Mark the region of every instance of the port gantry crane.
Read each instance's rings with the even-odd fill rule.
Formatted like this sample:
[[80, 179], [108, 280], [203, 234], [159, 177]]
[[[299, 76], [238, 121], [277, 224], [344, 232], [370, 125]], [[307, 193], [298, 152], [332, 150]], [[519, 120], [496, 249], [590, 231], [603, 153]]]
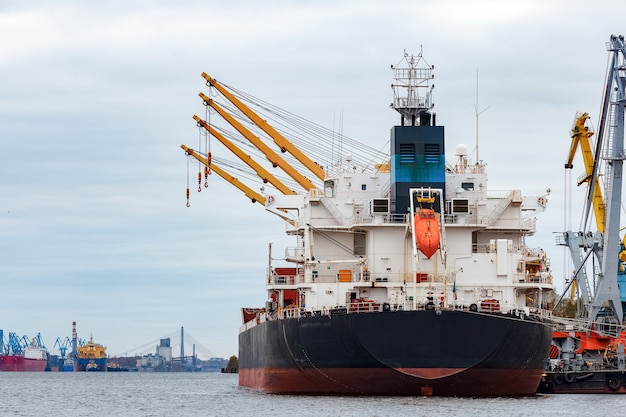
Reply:
[[[626, 47], [623, 36], [612, 35], [607, 45], [610, 57], [605, 84], [595, 148], [592, 152], [589, 139], [593, 133], [584, 125], [588, 117], [587, 113], [577, 116], [572, 134], [572, 143], [566, 168], [572, 168], [572, 161], [577, 145], [580, 144], [586, 171], [585, 177], [579, 184], [588, 183], [587, 196], [585, 201], [583, 231], [576, 232], [570, 231], [564, 232], [558, 243], [569, 247], [575, 270], [574, 280], [580, 288], [583, 302], [588, 312], [587, 329], [592, 329], [598, 333], [617, 336], [620, 332], [625, 319], [618, 280], [625, 276], [619, 272], [624, 269], [621, 262], [626, 262], [626, 252], [620, 238], [620, 218], [623, 176], [623, 162], [626, 157], [624, 151], [624, 108], [626, 104]], [[593, 280], [588, 277], [585, 266], [590, 258], [598, 262], [593, 268]], [[588, 230], [588, 221], [591, 215], [591, 206], [595, 216], [597, 232], [593, 233]], [[604, 196], [599, 183], [600, 174], [604, 182]]]
[[23, 349], [28, 345], [28, 338], [24, 343], [24, 336], [20, 338], [15, 332], [9, 332], [7, 346], [9, 350], [8, 350], [7, 354], [19, 355], [23, 354]]
[[54, 347], [58, 347], [58, 349], [60, 353], [60, 357], [63, 362], [65, 361], [66, 355], [67, 350], [71, 348], [72, 346], [72, 342], [70, 338], [66, 336], [66, 338], [62, 340], [59, 336], [57, 338], [55, 342]]

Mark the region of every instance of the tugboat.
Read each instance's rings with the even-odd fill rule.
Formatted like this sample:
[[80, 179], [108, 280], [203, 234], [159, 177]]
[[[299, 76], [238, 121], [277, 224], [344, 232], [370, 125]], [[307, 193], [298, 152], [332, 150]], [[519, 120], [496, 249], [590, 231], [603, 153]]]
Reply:
[[107, 365], [106, 371], [109, 372], [128, 372], [129, 368], [123, 366], [119, 363], [117, 362], [108, 362]]
[[[587, 113], [577, 115], [572, 133], [572, 144], [566, 168], [572, 168], [572, 160], [579, 144], [587, 171], [581, 184], [587, 183], [586, 209], [582, 224], [589, 228], [591, 215], [589, 208], [592, 204], [597, 231], [583, 230], [578, 232], [568, 231], [559, 236], [558, 243], [570, 249], [575, 273], [566, 290], [571, 294], [571, 304], [582, 307], [578, 317], [570, 319], [556, 317], [559, 307], [555, 307], [555, 327], [548, 365], [538, 391], [544, 393], [588, 394], [593, 393], [626, 393], [626, 359], [625, 355], [626, 337], [624, 310], [626, 306], [626, 257], [625, 242], [619, 235], [621, 229], [620, 218], [622, 206], [622, 175], [624, 155], [624, 106], [626, 102], [626, 47], [623, 36], [611, 36], [608, 46], [610, 57], [599, 126], [595, 146], [590, 142], [594, 133], [586, 122], [589, 118]], [[599, 184], [600, 177], [604, 183], [604, 189]], [[568, 299], [563, 296], [560, 302]]]
[[[278, 109], [218, 82], [204, 73], [211, 94], [199, 93], [205, 104], [221, 116], [208, 121], [193, 116], [207, 140], [218, 140], [256, 171], [265, 184], [260, 194], [224, 170], [227, 164], [212, 154], [181, 146], [188, 155], [205, 165], [205, 177], [214, 172], [267, 210], [285, 220], [287, 234], [294, 238], [294, 247], [287, 248], [279, 266], [269, 245], [265, 306], [242, 309], [243, 324], [239, 332], [239, 385], [271, 393], [300, 394], [464, 396], [534, 396], [542, 375], [551, 341], [551, 328], [543, 319], [553, 294], [552, 275], [543, 250], [529, 246], [526, 239], [536, 233], [536, 215], [546, 209], [547, 195], [523, 196], [520, 190], [488, 192], [486, 166], [477, 156], [473, 163], [465, 145], [457, 145], [453, 164], [445, 160], [444, 127], [436, 124], [432, 100], [433, 69], [419, 52], [417, 56], [407, 54], [392, 68], [395, 76], [393, 109], [400, 114], [400, 124], [391, 128], [390, 155], [356, 142], [348, 154], [348, 138], [337, 139], [333, 131], [325, 144], [320, 135], [308, 140], [298, 139], [308, 149], [319, 143], [320, 155], [309, 158], [266, 121], [294, 119], [290, 112], [260, 116], [243, 101], [274, 112]], [[254, 145], [274, 167], [279, 167], [291, 177], [290, 187], [221, 133], [220, 120], [227, 122]], [[297, 118], [301, 130], [291, 136], [324, 131]], [[291, 154], [289, 162], [263, 141], [274, 141], [280, 151]], [[224, 109], [229, 105], [238, 108], [232, 114]], [[242, 113], [250, 122], [244, 127]]]

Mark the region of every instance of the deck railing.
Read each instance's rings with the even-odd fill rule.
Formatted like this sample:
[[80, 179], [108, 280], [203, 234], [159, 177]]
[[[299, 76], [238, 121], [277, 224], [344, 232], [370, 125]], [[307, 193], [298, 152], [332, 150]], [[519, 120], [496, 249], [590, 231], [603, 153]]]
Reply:
[[443, 312], [450, 311], [470, 311], [480, 313], [489, 313], [512, 314], [518, 316], [526, 315], [544, 318], [552, 318], [551, 311], [540, 309], [530, 309], [527, 307], [514, 308], [508, 311], [502, 310], [499, 305], [481, 303], [469, 305], [450, 305], [442, 307], [438, 304], [432, 303], [420, 303], [415, 306], [403, 304], [380, 303], [369, 300], [360, 302], [351, 303], [346, 306], [322, 307], [321, 309], [309, 310], [303, 307], [293, 306], [289, 306], [285, 308], [279, 308], [275, 311], [269, 312], [265, 310], [261, 310], [256, 320], [257, 324], [264, 321], [316, 316], [330, 316], [338, 314], [352, 314], [371, 313], [389, 311], [424, 311], [431, 310]]

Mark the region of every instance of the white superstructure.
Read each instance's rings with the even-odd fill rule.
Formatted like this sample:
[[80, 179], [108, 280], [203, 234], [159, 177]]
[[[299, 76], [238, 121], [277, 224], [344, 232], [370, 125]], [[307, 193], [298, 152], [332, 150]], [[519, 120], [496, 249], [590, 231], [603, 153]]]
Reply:
[[547, 196], [523, 197], [519, 189], [490, 193], [487, 189], [487, 177], [482, 164], [471, 164], [462, 153], [454, 166], [449, 166], [446, 173], [445, 212], [441, 222], [441, 248], [429, 260], [418, 251], [416, 263], [412, 250], [414, 239], [411, 230], [412, 215], [390, 213], [389, 184], [390, 174], [383, 169], [375, 173], [361, 173], [352, 167], [341, 169], [326, 179], [323, 193], [314, 190], [305, 196], [267, 196], [267, 210], [297, 212], [287, 232], [295, 237], [297, 245], [286, 250], [285, 258], [296, 263], [295, 271], [284, 268], [289, 274], [277, 273], [275, 268], [268, 269], [269, 297], [281, 307], [285, 307], [285, 290], [297, 290], [300, 299], [289, 301], [301, 312], [313, 312], [359, 305], [368, 308], [411, 309], [432, 305], [436, 308], [462, 308], [493, 309], [495, 305], [505, 312], [513, 310], [525, 312], [546, 307], [553, 288], [549, 262], [543, 250], [526, 246], [525, 238], [535, 233], [536, 221], [535, 214], [546, 209]]

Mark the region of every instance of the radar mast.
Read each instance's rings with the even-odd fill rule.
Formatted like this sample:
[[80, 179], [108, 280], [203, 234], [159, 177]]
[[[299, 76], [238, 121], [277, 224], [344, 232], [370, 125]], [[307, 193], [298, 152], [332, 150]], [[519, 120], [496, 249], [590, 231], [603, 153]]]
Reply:
[[391, 65], [394, 75], [395, 82], [392, 85], [394, 95], [394, 99], [391, 107], [400, 113], [401, 117], [401, 125], [420, 126], [426, 126], [435, 125], [435, 118], [432, 110], [434, 106], [432, 102], [432, 91], [435, 85], [430, 83], [434, 76], [433, 72], [434, 67], [427, 63], [422, 54], [421, 48], [417, 56], [407, 54], [406, 50], [402, 59], [395, 66]]

